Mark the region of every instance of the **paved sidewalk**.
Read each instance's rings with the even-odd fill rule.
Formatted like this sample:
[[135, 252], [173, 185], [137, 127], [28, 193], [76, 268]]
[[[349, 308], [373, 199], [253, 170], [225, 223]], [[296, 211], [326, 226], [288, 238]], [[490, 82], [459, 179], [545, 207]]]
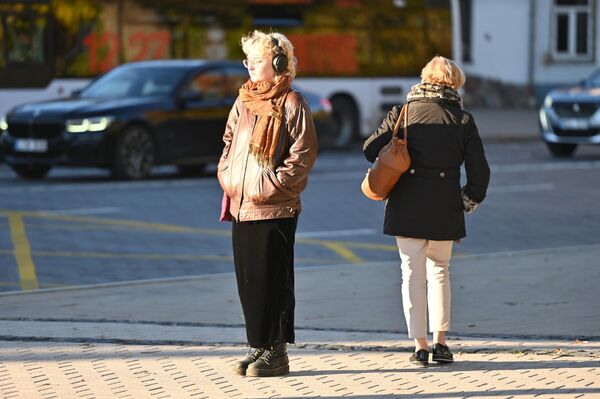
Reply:
[[412, 348], [406, 337], [401, 311], [399, 266], [396, 262], [297, 269], [297, 344], [290, 347], [291, 369], [290, 376], [262, 379], [234, 376], [229, 367], [246, 351], [242, 316], [232, 273], [214, 275], [0, 295], [0, 398], [197, 398], [328, 397], [381, 398], [394, 397], [421, 398], [600, 398], [600, 316], [598, 292], [593, 288], [600, 275], [594, 261], [600, 254], [600, 245], [550, 250], [456, 257], [453, 262], [453, 333], [449, 342], [456, 355], [456, 364], [418, 369], [406, 361]]
[[[0, 341], [0, 397], [7, 398], [203, 398], [325, 397], [382, 398], [395, 397], [418, 398], [461, 398], [465, 397], [508, 398], [600, 398], [600, 344], [586, 342], [452, 340], [451, 344], [456, 351], [456, 363], [448, 366], [415, 367], [406, 360], [411, 348], [399, 342], [400, 336], [392, 334], [332, 332], [308, 330], [298, 330], [298, 344], [290, 347], [291, 374], [285, 377], [255, 378], [234, 376], [230, 371], [233, 364], [245, 349], [240, 346], [244, 333], [243, 328], [161, 326], [145, 324], [10, 321], [4, 323], [7, 332], [13, 335], [15, 341]], [[39, 341], [25, 339], [32, 330], [44, 338]], [[211, 339], [238, 343], [208, 344]]]

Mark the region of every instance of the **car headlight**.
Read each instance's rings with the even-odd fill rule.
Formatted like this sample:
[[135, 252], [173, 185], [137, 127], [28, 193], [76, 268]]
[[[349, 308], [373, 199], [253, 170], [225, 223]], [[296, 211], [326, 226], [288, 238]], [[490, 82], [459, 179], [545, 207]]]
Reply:
[[539, 112], [540, 122], [544, 131], [548, 131], [549, 129], [548, 117], [546, 112], [544, 108], [542, 107]]
[[5, 115], [1, 115], [3, 116], [0, 116], [0, 133], [3, 131], [7, 130], [8, 128], [7, 120]]
[[551, 108], [552, 106], [553, 100], [551, 96], [547, 94], [544, 100], [544, 106], [547, 108]]
[[108, 116], [104, 116], [100, 117], [95, 117], [80, 119], [72, 119], [66, 121], [66, 128], [67, 132], [72, 133], [94, 132], [98, 132], [106, 130], [114, 120], [114, 117]]

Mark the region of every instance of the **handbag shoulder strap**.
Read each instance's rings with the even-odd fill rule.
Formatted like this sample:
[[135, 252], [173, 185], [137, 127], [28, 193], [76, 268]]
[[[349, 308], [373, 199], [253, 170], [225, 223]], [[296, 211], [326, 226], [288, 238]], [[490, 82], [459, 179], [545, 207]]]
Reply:
[[396, 136], [397, 138], [398, 131], [402, 122], [403, 118], [404, 120], [403, 135], [403, 140], [407, 140], [407, 136], [408, 114], [408, 103], [407, 103], [405, 104], [404, 104], [400, 112], [400, 114], [394, 128], [393, 133], [393, 137]]

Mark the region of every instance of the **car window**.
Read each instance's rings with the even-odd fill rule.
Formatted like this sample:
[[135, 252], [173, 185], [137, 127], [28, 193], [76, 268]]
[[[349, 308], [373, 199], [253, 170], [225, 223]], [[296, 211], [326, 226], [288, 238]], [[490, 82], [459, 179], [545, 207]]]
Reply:
[[166, 76], [155, 76], [143, 82], [141, 89], [141, 95], [143, 96], [164, 95], [168, 95], [174, 87], [174, 83], [170, 77]]
[[238, 96], [240, 87], [249, 79], [248, 71], [244, 68], [237, 68], [233, 67], [226, 69], [226, 96], [235, 98]]
[[134, 84], [134, 81], [126, 76], [121, 76], [118, 78], [109, 80], [98, 85], [94, 85], [94, 87], [90, 89], [84, 91], [82, 97], [96, 97], [100, 98], [121, 97], [128, 95], [131, 91]]
[[184, 90], [184, 94], [187, 96], [194, 95], [201, 95], [204, 100], [220, 100], [224, 98], [225, 92], [225, 80], [221, 71], [217, 70], [213, 70], [209, 71], [206, 71], [199, 74], [192, 78]]
[[94, 81], [81, 92], [81, 97], [98, 98], [111, 98], [129, 96], [135, 97], [144, 96], [159, 96], [171, 94], [188, 71], [184, 68], [172, 67], [150, 67], [140, 66], [138, 67], [132, 67], [116, 68], [105, 75]]

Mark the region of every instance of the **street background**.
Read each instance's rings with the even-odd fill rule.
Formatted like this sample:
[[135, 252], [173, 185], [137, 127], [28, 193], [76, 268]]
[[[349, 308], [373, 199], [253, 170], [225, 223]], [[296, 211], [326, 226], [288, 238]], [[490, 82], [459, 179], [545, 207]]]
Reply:
[[[537, 137], [535, 111], [475, 111], [493, 174], [487, 199], [475, 213], [467, 215], [468, 236], [455, 246], [452, 266], [454, 329], [457, 334], [589, 338], [598, 336], [600, 313], [588, 305], [599, 301], [600, 297], [594, 286], [599, 274], [595, 257], [600, 250], [596, 188], [599, 182], [600, 154], [595, 147], [582, 147], [574, 159], [554, 160]], [[35, 288], [52, 289], [136, 281], [213, 275], [235, 294], [229, 224], [217, 222], [220, 204], [220, 188], [212, 170], [199, 179], [180, 178], [172, 168], [161, 168], [149, 181], [115, 182], [102, 170], [57, 168], [44, 181], [30, 182], [19, 180], [5, 165], [0, 168], [2, 211], [0, 290], [7, 293]], [[367, 200], [360, 192], [359, 183], [368, 165], [358, 145], [349, 151], [322, 152], [310, 177], [310, 183], [303, 196], [303, 209], [297, 233], [296, 266], [299, 271], [313, 269], [333, 274], [323, 282], [340, 285], [339, 295], [334, 297], [325, 289], [314, 289], [314, 281], [306, 300], [313, 301], [324, 314], [312, 314], [315, 308], [299, 306], [299, 327], [397, 331], [405, 331], [399, 301], [382, 300], [376, 307], [372, 301], [385, 287], [399, 298], [400, 287], [399, 260], [393, 238], [382, 235], [383, 204]], [[201, 289], [195, 295], [198, 301], [178, 305], [160, 300], [149, 308], [144, 301], [133, 309], [114, 303], [76, 301], [61, 305], [59, 300], [41, 301], [33, 307], [11, 304], [13, 296], [1, 298], [0, 316], [8, 318], [106, 319], [244, 324], [236, 295], [231, 295], [225, 312], [210, 301], [214, 289]], [[371, 311], [382, 306], [390, 316], [383, 318]], [[357, 286], [345, 285], [344, 276], [361, 283]], [[299, 285], [298, 296], [302, 301], [306, 289]], [[349, 312], [339, 318], [340, 306]]]
[[[446, 399], [600, 398], [600, 206], [600, 147], [579, 145], [571, 158], [574, 145], [545, 145], [539, 129], [546, 124], [546, 140], [597, 140], [600, 33], [598, 1], [363, 0], [251, 0], [245, 1], [99, 0], [0, 0], [0, 156], [11, 162], [74, 154], [89, 164], [103, 154], [119, 175], [125, 160], [140, 168], [128, 176], [141, 176], [155, 153], [150, 135], [128, 123], [144, 121], [156, 127], [157, 144], [172, 156], [169, 163], [196, 167], [218, 153], [224, 119], [241, 83], [247, 80], [239, 38], [255, 29], [281, 32], [292, 41], [299, 68], [294, 87], [306, 93], [323, 145], [303, 196], [295, 248], [296, 342], [289, 346], [291, 374], [271, 379], [234, 376], [230, 368], [247, 350], [243, 316], [238, 297], [232, 257], [230, 224], [217, 222], [222, 195], [213, 164], [199, 177], [183, 177], [175, 167], [157, 167], [148, 180], [113, 180], [107, 170], [53, 167], [46, 179], [20, 179], [8, 165], [0, 163], [0, 399], [321, 397]], [[475, 117], [492, 171], [487, 199], [473, 214], [466, 215], [467, 237], [455, 245], [451, 263], [452, 323], [448, 342], [456, 362], [419, 368], [407, 361], [414, 344], [407, 337], [402, 308], [400, 262], [393, 237], [382, 235], [384, 204], [367, 200], [358, 188], [368, 167], [358, 137], [367, 138], [392, 106], [403, 103], [427, 61], [437, 54], [454, 59], [468, 76], [461, 93], [465, 106]], [[200, 68], [170, 83], [158, 75], [142, 84], [128, 78], [101, 89], [108, 101], [87, 100], [83, 86], [99, 76], [134, 61], [171, 60], [234, 60], [236, 65], [192, 63]], [[24, 178], [41, 177], [47, 170], [45, 166], [14, 167]], [[61, 101], [13, 108], [19, 104], [57, 98]], [[552, 89], [575, 86], [588, 76], [578, 89], [558, 92]], [[217, 153], [193, 154], [208, 151], [211, 138]]]
[[[453, 327], [450, 344], [457, 352], [457, 368], [416, 371], [405, 362], [410, 348], [401, 310], [399, 259], [392, 239], [382, 235], [383, 205], [364, 199], [358, 187], [368, 165], [357, 146], [347, 151], [321, 152], [304, 196], [296, 244], [298, 345], [292, 346], [292, 380], [276, 379], [266, 383], [232, 378], [227, 367], [239, 356], [244, 340], [243, 319], [235, 288], [228, 225], [217, 221], [221, 194], [213, 171], [197, 179], [180, 178], [172, 168], [160, 168], [149, 181], [115, 183], [103, 170], [55, 168], [46, 180], [35, 182], [20, 181], [6, 166], [0, 166], [1, 229], [0, 234], [0, 307], [2, 350], [0, 373], [2, 397], [41, 397], [45, 394], [109, 397], [169, 397], [216, 397], [315, 396], [390, 397], [400, 393], [421, 397], [492, 396], [497, 397], [597, 397], [600, 312], [594, 304], [599, 302], [597, 260], [600, 253], [597, 198], [600, 153], [596, 147], [581, 147], [573, 159], [554, 160], [537, 137], [535, 111], [475, 111], [493, 175], [487, 199], [475, 213], [467, 216], [468, 237], [455, 247], [451, 270], [453, 285]], [[442, 372], [448, 386], [423, 385], [418, 382], [435, 381]], [[117, 371], [133, 360], [143, 371], [144, 380], [133, 367]], [[402, 369], [408, 386], [392, 379]], [[190, 384], [181, 385], [176, 369]], [[68, 379], [71, 368], [76, 380]]]

